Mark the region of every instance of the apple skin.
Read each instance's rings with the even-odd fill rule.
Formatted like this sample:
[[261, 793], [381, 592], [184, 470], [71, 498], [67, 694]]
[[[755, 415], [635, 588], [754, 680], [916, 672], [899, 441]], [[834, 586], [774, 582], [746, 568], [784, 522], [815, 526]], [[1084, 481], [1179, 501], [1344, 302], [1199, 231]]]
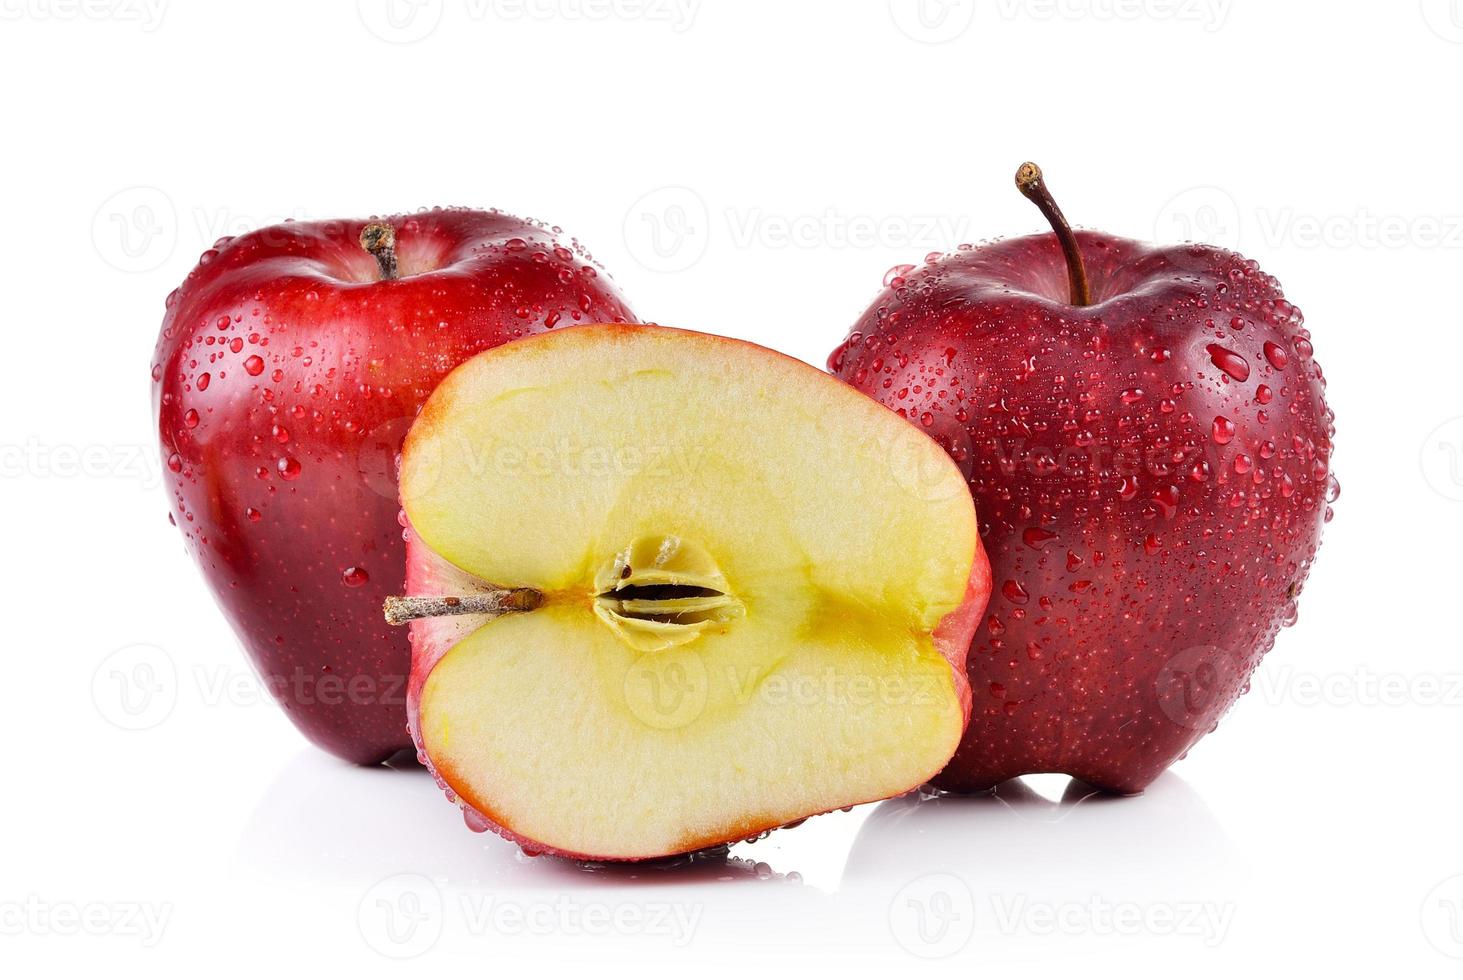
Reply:
[[974, 639], [967, 667], [975, 704], [961, 748], [934, 784], [946, 790], [976, 792], [1027, 773], [1062, 772], [1114, 793], [1137, 794], [1219, 722], [1283, 627], [1290, 624], [1338, 487], [1330, 470], [1334, 424], [1300, 311], [1284, 299], [1278, 282], [1238, 254], [1202, 245], [1159, 247], [1090, 232], [1077, 234], [1095, 300], [1087, 307], [1069, 306], [1067, 268], [1055, 234], [1035, 235], [928, 257], [923, 267], [900, 266], [828, 362], [831, 372], [906, 417], [942, 443], [967, 473], [995, 583], [990, 608]]
[[464, 359], [518, 337], [577, 322], [634, 320], [624, 298], [577, 243], [560, 244], [558, 229], [507, 214], [454, 208], [383, 217], [395, 229], [400, 278], [382, 280], [375, 258], [358, 243], [365, 220], [286, 223], [217, 242], [170, 297], [152, 362], [153, 398], [173, 520], [267, 688], [309, 740], [343, 759], [363, 764], [380, 762], [412, 744], [406, 729], [405, 695], [411, 654], [407, 638], [381, 620], [382, 599], [399, 588], [405, 555], [396, 497], [394, 458], [414, 416], [440, 379]]
[[[417, 756], [450, 800], [461, 808], [467, 826], [475, 832], [492, 832], [519, 846], [526, 854], [554, 856], [579, 861], [625, 861], [620, 858], [557, 849], [517, 833], [462, 799], [438, 770], [422, 744], [419, 722], [420, 698], [427, 679], [443, 656], [485, 621], [480, 617], [460, 616], [417, 620], [409, 624], [413, 655], [407, 704], [410, 730], [417, 747]], [[934, 645], [950, 664], [955, 690], [960, 702], [963, 719], [969, 720], [972, 699], [964, 668], [973, 636], [992, 591], [991, 569], [979, 539], [962, 605], [942, 618], [932, 635]], [[408, 525], [406, 591], [412, 595], [464, 595], [481, 589], [482, 583], [433, 552]], [[748, 837], [779, 828], [762, 826], [749, 831]], [[725, 842], [707, 841], [703, 850]], [[786, 826], [801, 824], [806, 817]]]

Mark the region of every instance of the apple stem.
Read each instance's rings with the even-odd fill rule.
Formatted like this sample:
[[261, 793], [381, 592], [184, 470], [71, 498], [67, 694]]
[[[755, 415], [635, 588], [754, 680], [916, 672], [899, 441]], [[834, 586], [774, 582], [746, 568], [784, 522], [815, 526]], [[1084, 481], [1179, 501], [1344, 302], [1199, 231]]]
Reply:
[[414, 620], [447, 616], [472, 615], [498, 616], [511, 612], [530, 611], [542, 604], [543, 594], [531, 588], [502, 589], [462, 596], [388, 596], [383, 604], [387, 624], [398, 626]]
[[1035, 163], [1025, 162], [1019, 167], [1015, 177], [1017, 187], [1024, 196], [1035, 204], [1053, 228], [1063, 251], [1067, 266], [1070, 290], [1070, 304], [1077, 306], [1092, 306], [1091, 292], [1086, 272], [1075, 234], [1060, 210], [1044, 181], [1042, 171]]
[[398, 276], [394, 228], [387, 223], [375, 222], [364, 226], [359, 237], [359, 244], [376, 258], [382, 280], [395, 280]]

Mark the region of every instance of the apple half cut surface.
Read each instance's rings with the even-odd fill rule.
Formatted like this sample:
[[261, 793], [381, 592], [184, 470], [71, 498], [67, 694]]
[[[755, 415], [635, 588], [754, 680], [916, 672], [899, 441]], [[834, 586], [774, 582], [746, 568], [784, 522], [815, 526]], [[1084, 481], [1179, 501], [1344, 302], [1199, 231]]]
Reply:
[[407, 596], [387, 600], [388, 619], [412, 624], [413, 665], [407, 713], [420, 755], [477, 830], [493, 829], [530, 851], [594, 860], [641, 860], [689, 852], [750, 837], [811, 815], [908, 791], [938, 773], [958, 745], [971, 708], [964, 659], [991, 586], [966, 479], [944, 451], [909, 422], [817, 369], [750, 343], [662, 327], [589, 324], [517, 341], [465, 361], [432, 394], [405, 441], [399, 479], [408, 540]]

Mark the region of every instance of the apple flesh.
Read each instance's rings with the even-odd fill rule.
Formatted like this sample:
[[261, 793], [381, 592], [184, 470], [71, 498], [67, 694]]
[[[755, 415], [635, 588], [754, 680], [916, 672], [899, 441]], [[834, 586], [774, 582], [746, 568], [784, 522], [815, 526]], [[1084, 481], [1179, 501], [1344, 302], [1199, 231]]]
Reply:
[[170, 298], [153, 360], [153, 398], [174, 521], [267, 688], [306, 737], [353, 763], [375, 763], [412, 744], [406, 730], [405, 695], [410, 653], [405, 637], [380, 622], [384, 595], [399, 588], [404, 555], [393, 460], [419, 407], [450, 368], [484, 349], [561, 324], [634, 318], [617, 291], [577, 244], [559, 242], [556, 229], [498, 212], [439, 209], [364, 221], [286, 223], [217, 242]]
[[1058, 234], [1036, 235], [932, 257], [922, 266], [899, 268], [828, 361], [834, 374], [895, 410], [943, 444], [968, 475], [995, 581], [993, 598], [967, 661], [974, 706], [964, 742], [936, 785], [975, 792], [1026, 773], [1061, 772], [1117, 793], [1137, 793], [1216, 725], [1295, 612], [1337, 486], [1329, 470], [1334, 427], [1301, 313], [1257, 264], [1229, 251], [1200, 245], [1160, 247], [1086, 231], [1072, 239], [1084, 263], [1090, 303], [1074, 303], [1075, 277]]
[[531, 851], [602, 860], [646, 860], [732, 842], [824, 811], [907, 792], [939, 771], [959, 742], [969, 702], [963, 659], [991, 585], [961, 473], [936, 444], [881, 407], [809, 366], [748, 343], [666, 328], [596, 325], [530, 338], [478, 356], [454, 371], [429, 399], [402, 452], [401, 501], [410, 526], [408, 599], [392, 600], [395, 621], [415, 617], [409, 713], [420, 754], [477, 829], [494, 829]]

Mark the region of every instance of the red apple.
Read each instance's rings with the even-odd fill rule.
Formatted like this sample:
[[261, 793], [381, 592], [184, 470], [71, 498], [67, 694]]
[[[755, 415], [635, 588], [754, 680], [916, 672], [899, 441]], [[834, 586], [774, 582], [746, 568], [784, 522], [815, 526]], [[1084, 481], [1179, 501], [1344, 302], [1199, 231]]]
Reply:
[[961, 748], [935, 784], [973, 792], [1026, 773], [1062, 772], [1117, 793], [1137, 793], [1216, 725], [1295, 610], [1337, 488], [1329, 469], [1334, 427], [1301, 313], [1254, 261], [1205, 245], [1162, 247], [1069, 228], [1030, 163], [1018, 173], [1018, 183], [1057, 231], [929, 257], [923, 267], [900, 267], [829, 360], [833, 373], [896, 410], [942, 443], [966, 470], [992, 567], [994, 594], [967, 663], [975, 705]]
[[410, 745], [404, 708], [410, 656], [407, 639], [381, 622], [383, 597], [400, 588], [405, 560], [393, 463], [402, 439], [426, 397], [451, 369], [472, 355], [518, 337], [581, 321], [627, 321], [634, 318], [619, 293], [578, 243], [560, 244], [558, 229], [498, 212], [436, 209], [378, 219], [283, 224], [217, 242], [169, 299], [153, 361], [153, 397], [175, 522], [264, 682], [305, 736], [337, 756], [359, 763], [375, 763]]

